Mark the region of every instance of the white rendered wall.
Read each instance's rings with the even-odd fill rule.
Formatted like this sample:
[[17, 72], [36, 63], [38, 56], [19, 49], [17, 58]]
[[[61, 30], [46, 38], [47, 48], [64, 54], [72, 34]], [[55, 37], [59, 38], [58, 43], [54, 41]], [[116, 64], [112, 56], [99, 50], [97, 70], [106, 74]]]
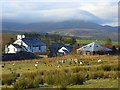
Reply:
[[9, 45], [8, 48], [8, 52], [6, 53], [16, 53], [17, 51], [17, 50], [13, 45]]

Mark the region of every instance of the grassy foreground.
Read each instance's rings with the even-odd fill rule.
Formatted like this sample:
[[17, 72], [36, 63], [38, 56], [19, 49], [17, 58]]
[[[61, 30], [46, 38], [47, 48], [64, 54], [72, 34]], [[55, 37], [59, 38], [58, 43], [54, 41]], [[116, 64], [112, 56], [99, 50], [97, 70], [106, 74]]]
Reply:
[[87, 84], [81, 85], [77, 85], [71, 86], [68, 88], [118, 88], [118, 80], [112, 79], [91, 79], [93, 80], [89, 80], [85, 83]]
[[[51, 58], [47, 58], [30, 60], [16, 61], [2, 62], [2, 77], [3, 87], [5, 88], [6, 86], [10, 88], [17, 88], [15, 89], [24, 88], [30, 88], [37, 87], [41, 85], [46, 85], [53, 88], [64, 88], [62, 87], [69, 88], [117, 88], [118, 86], [118, 69], [119, 71], [118, 64], [118, 56], [103, 55], [101, 56], [85, 56], [71, 55], [67, 55], [67, 56]], [[61, 63], [56, 62], [58, 61], [63, 61], [67, 60], [67, 62]], [[98, 60], [101, 60], [101, 62], [98, 62]], [[76, 60], [77, 60], [77, 62], [73, 61]], [[80, 63], [81, 61], [82, 63], [82, 64]]]

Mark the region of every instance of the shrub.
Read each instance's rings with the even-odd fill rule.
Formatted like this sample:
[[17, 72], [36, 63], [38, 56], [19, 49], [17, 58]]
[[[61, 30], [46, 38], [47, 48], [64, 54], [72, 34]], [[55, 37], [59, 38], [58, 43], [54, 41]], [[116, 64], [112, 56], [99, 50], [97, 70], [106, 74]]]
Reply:
[[118, 65], [114, 64], [116, 65], [111, 65], [111, 70], [114, 71], [119, 71], [119, 69]]
[[104, 72], [104, 78], [106, 78], [117, 79], [118, 77], [118, 72], [116, 71], [112, 71], [108, 72]]
[[18, 78], [20, 79], [16, 81], [13, 86], [14, 86], [15, 89], [25, 89], [29, 88], [38, 87], [40, 85], [38, 84], [43, 84], [43, 78], [41, 78], [38, 74], [37, 77], [36, 75], [34, 79], [32, 78], [30, 77], [32, 76], [28, 77], [30, 76], [27, 77], [23, 76], [20, 78]]
[[80, 67], [76, 67], [72, 69], [73, 73], [76, 73], [80, 71]]
[[14, 83], [13, 87], [15, 88], [13, 89], [25, 89], [29, 87], [29, 82], [24, 78], [22, 78], [20, 79]]
[[44, 84], [44, 80], [42, 76], [37, 76], [35, 79], [37, 83], [37, 80], [39, 84]]
[[37, 56], [40, 55], [48, 55], [50, 53], [48, 52], [37, 52], [33, 53]]
[[44, 75], [45, 71], [40, 71], [39, 73], [40, 75]]
[[109, 65], [105, 65], [101, 67], [104, 69], [102, 70], [107, 71], [111, 71], [111, 66]]
[[19, 74], [15, 73], [11, 73], [9, 74], [3, 74], [2, 77], [2, 85], [6, 85], [4, 84], [9, 85], [10, 85], [16, 81], [17, 77], [19, 77]]
[[118, 64], [112, 64], [110, 65], [103, 65], [102, 68], [104, 71], [118, 71], [119, 69]]
[[83, 83], [85, 80], [85, 76], [81, 74], [73, 74], [71, 77], [71, 84], [74, 85], [79, 84], [83, 84]]
[[44, 78], [45, 82], [46, 83], [50, 85], [53, 85], [55, 82], [54, 78], [55, 80], [54, 75], [50, 74], [48, 76], [47, 74]]
[[104, 77], [104, 75], [103, 71], [98, 71], [96, 72], [89, 72], [89, 79], [99, 79]]
[[64, 69], [65, 74], [66, 73], [69, 73], [71, 71], [68, 69]]
[[[30, 73], [26, 73], [22, 74], [21, 78], [16, 82], [15, 81], [14, 88], [17, 89], [22, 89], [29, 88], [38, 87], [40, 83], [41, 84], [44, 84], [43, 74], [42, 76], [40, 72], [32, 72]], [[29, 75], [28, 76], [28, 74], [29, 74]], [[18, 86], [18, 87], [17, 88], [17, 86]]]
[[[24, 72], [23, 77], [28, 78], [32, 80], [36, 79], [35, 78], [38, 74], [38, 72], [32, 72], [28, 73], [29, 72], [25, 73]], [[29, 74], [29, 75], [28, 76], [28, 74]]]

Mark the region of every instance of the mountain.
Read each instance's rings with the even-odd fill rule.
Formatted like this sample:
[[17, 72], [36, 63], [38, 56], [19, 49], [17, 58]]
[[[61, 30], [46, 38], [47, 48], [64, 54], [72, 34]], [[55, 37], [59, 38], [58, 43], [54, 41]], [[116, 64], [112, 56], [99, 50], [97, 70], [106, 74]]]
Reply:
[[69, 20], [71, 21], [57, 22], [46, 22], [32, 23], [26, 24], [14, 22], [10, 22], [4, 21], [2, 23], [2, 28], [3, 32], [6, 31], [14, 31], [29, 32], [48, 32], [52, 33], [56, 32], [61, 34], [64, 35], [69, 35], [73, 36], [76, 35], [74, 36], [78, 35], [78, 36], [82, 34], [84, 37], [84, 34], [89, 36], [89, 35], [91, 36], [92, 35], [96, 36], [94, 38], [99, 36], [99, 35], [103, 34], [102, 37], [105, 33], [108, 34], [112, 34], [107, 36], [107, 37], [111, 37], [113, 38], [112, 36], [116, 36], [114, 38], [117, 39], [117, 37], [118, 27], [114, 27], [106, 25], [107, 26], [103, 26], [93, 22], [82, 21], [76, 20]]
[[67, 29], [78, 28], [93, 29], [104, 30], [115, 32], [117, 31], [117, 27], [107, 26], [102, 26], [98, 24], [91, 22], [79, 21], [75, 20], [77, 21], [71, 21], [57, 22], [48, 22], [34, 23], [27, 24], [12, 22], [4, 22], [3, 20], [2, 24], [2, 28], [3, 30], [7, 30], [11, 31], [11, 30], [15, 31], [20, 30], [25, 30], [36, 31], [40, 32], [44, 30], [45, 32], [49, 31], [53, 31], [54, 30], [59, 31], [59, 29]]

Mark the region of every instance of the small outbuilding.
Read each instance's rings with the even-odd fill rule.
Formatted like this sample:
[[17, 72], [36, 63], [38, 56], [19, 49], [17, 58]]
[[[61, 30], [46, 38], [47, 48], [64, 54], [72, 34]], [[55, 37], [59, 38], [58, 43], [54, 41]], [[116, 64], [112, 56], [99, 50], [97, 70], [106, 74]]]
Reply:
[[50, 52], [48, 56], [50, 57], [54, 57], [59, 55], [63, 55], [70, 54], [73, 49], [73, 47], [69, 45], [65, 45], [60, 43], [57, 43], [53, 44], [50, 48]]

